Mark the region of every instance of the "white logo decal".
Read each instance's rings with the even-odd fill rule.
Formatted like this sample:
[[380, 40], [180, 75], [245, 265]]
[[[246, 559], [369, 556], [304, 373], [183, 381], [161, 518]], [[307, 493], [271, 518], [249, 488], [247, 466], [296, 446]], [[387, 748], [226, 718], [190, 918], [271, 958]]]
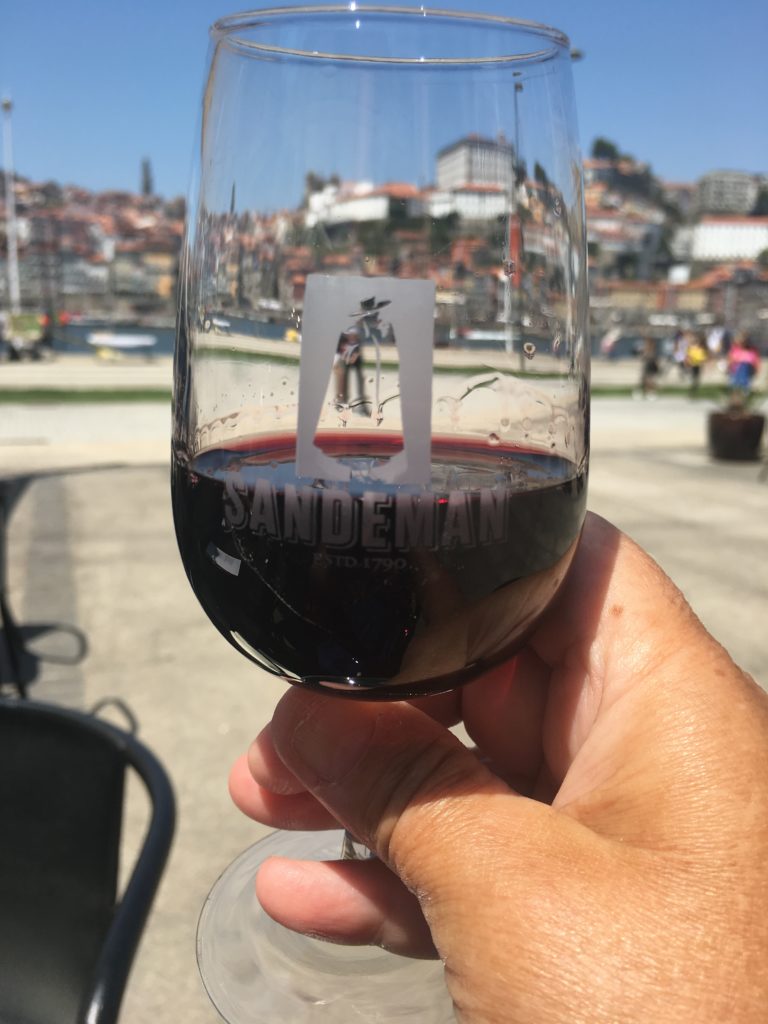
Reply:
[[323, 452], [314, 441], [332, 374], [334, 399], [340, 406], [348, 403], [350, 378], [356, 379], [358, 398], [364, 400], [364, 362], [372, 353], [375, 359], [374, 395], [368, 411], [376, 418], [380, 410], [381, 346], [395, 342], [399, 359], [399, 390], [404, 448], [370, 474], [371, 478], [391, 483], [427, 484], [430, 480], [432, 363], [435, 285], [430, 281], [374, 277], [352, 277], [311, 274], [307, 280], [302, 321], [297, 448], [297, 473], [302, 477], [341, 481], [350, 480], [349, 465]]

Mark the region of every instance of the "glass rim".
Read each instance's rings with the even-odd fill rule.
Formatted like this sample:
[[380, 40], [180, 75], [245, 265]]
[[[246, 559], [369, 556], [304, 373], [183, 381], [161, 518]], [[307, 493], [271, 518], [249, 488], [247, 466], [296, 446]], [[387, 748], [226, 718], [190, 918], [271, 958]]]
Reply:
[[[539, 63], [570, 52], [569, 36], [559, 30], [541, 23], [499, 15], [469, 12], [453, 9], [364, 4], [351, 0], [344, 4], [301, 5], [253, 9], [225, 16], [215, 21], [209, 29], [212, 40], [249, 55], [277, 58], [283, 57], [362, 64], [449, 66], [468, 66], [531, 63]], [[460, 27], [471, 23], [480, 26], [516, 31], [539, 37], [546, 44], [538, 49], [489, 56], [461, 57], [415, 57], [377, 56], [349, 53], [335, 53], [296, 49], [248, 39], [238, 33], [270, 23], [297, 18], [350, 14], [389, 16], [396, 18], [437, 18]]]

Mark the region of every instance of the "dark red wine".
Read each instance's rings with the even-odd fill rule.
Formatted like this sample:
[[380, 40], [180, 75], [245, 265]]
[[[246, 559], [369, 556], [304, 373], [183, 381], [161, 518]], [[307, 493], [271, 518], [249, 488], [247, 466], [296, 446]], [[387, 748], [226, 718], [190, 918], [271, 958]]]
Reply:
[[189, 579], [205, 611], [226, 638], [265, 668], [293, 682], [368, 698], [400, 697], [449, 689], [514, 651], [558, 590], [573, 556], [585, 512], [585, 476], [562, 457], [470, 440], [433, 440], [431, 488], [386, 484], [375, 479], [377, 466], [401, 446], [396, 438], [343, 432], [323, 439], [323, 449], [352, 468], [350, 483], [296, 478], [294, 438], [275, 437], [204, 452], [191, 461], [173, 460], [173, 504], [178, 542]]

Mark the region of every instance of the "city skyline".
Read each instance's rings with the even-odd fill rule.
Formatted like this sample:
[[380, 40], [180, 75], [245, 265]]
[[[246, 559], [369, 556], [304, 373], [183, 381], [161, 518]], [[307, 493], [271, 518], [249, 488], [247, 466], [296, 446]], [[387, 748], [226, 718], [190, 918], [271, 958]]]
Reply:
[[[186, 195], [205, 63], [207, 25], [227, 10], [208, 0], [190, 0], [181, 19], [167, 2], [106, 8], [92, 0], [77, 0], [65, 10], [47, 0], [32, 9], [16, 4], [6, 17], [0, 49], [0, 91], [14, 100], [14, 151], [16, 172], [33, 180], [54, 180], [95, 190], [118, 189], [138, 192], [142, 159], [150, 159], [157, 193], [165, 196]], [[586, 53], [574, 70], [584, 156], [596, 135], [611, 138], [624, 150], [651, 164], [655, 175], [665, 180], [694, 181], [712, 169], [729, 168], [757, 173], [768, 171], [768, 137], [759, 108], [768, 84], [768, 70], [760, 52], [768, 31], [768, 12], [756, 1], [741, 5], [739, 19], [713, 2], [668, 5], [648, 0], [641, 19], [602, 0], [593, 0], [587, 12], [561, 0], [510, 4], [491, 0], [481, 3], [454, 3], [449, 6], [508, 14], [553, 23], [570, 34], [572, 44]]]
[[[299, 306], [307, 274], [319, 269], [331, 273], [390, 274], [394, 266], [404, 278], [429, 277], [447, 294], [477, 281], [476, 305], [492, 295], [485, 285], [509, 278], [517, 288], [526, 272], [535, 277], [549, 264], [552, 282], [557, 276], [559, 210], [564, 197], [539, 166], [519, 185], [514, 208], [507, 181], [510, 146], [471, 136], [439, 153], [438, 188], [343, 183], [309, 175], [303, 202], [291, 211], [206, 210], [200, 228], [211, 235], [210, 252], [220, 253], [214, 277], [224, 305], [284, 311]], [[768, 218], [765, 214], [765, 185], [746, 175], [711, 175], [706, 188], [659, 187], [644, 167], [603, 147], [604, 155], [584, 162], [589, 264], [598, 304], [604, 312], [606, 295], [617, 287], [627, 292], [622, 302], [641, 299], [655, 309], [667, 308], [673, 288], [682, 301], [710, 305], [715, 294], [733, 280], [767, 285]], [[108, 309], [158, 314], [172, 309], [185, 201], [119, 191], [94, 192], [50, 183], [17, 182], [15, 189], [20, 245], [21, 298], [27, 308]], [[501, 260], [499, 225], [517, 209], [520, 229], [508, 238], [525, 238], [522, 259]], [[477, 182], [471, 159], [480, 142], [483, 151], [496, 147], [501, 163], [485, 162], [485, 169], [499, 180]], [[11, 274], [0, 280], [0, 305], [9, 292]]]

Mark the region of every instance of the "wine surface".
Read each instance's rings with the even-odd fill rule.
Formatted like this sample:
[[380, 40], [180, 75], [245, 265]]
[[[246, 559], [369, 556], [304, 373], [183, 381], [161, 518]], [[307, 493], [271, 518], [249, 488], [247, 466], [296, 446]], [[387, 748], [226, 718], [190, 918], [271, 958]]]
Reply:
[[322, 438], [323, 450], [350, 467], [349, 483], [296, 478], [294, 438], [274, 436], [202, 453], [192, 460], [173, 459], [173, 506], [178, 542], [190, 582], [208, 616], [227, 639], [264, 667], [289, 681], [367, 698], [394, 698], [449, 689], [514, 651], [555, 595], [570, 564], [585, 514], [586, 479], [562, 457], [477, 440], [432, 440], [432, 479], [429, 488], [382, 483], [375, 472], [400, 448], [397, 438], [345, 431]]

